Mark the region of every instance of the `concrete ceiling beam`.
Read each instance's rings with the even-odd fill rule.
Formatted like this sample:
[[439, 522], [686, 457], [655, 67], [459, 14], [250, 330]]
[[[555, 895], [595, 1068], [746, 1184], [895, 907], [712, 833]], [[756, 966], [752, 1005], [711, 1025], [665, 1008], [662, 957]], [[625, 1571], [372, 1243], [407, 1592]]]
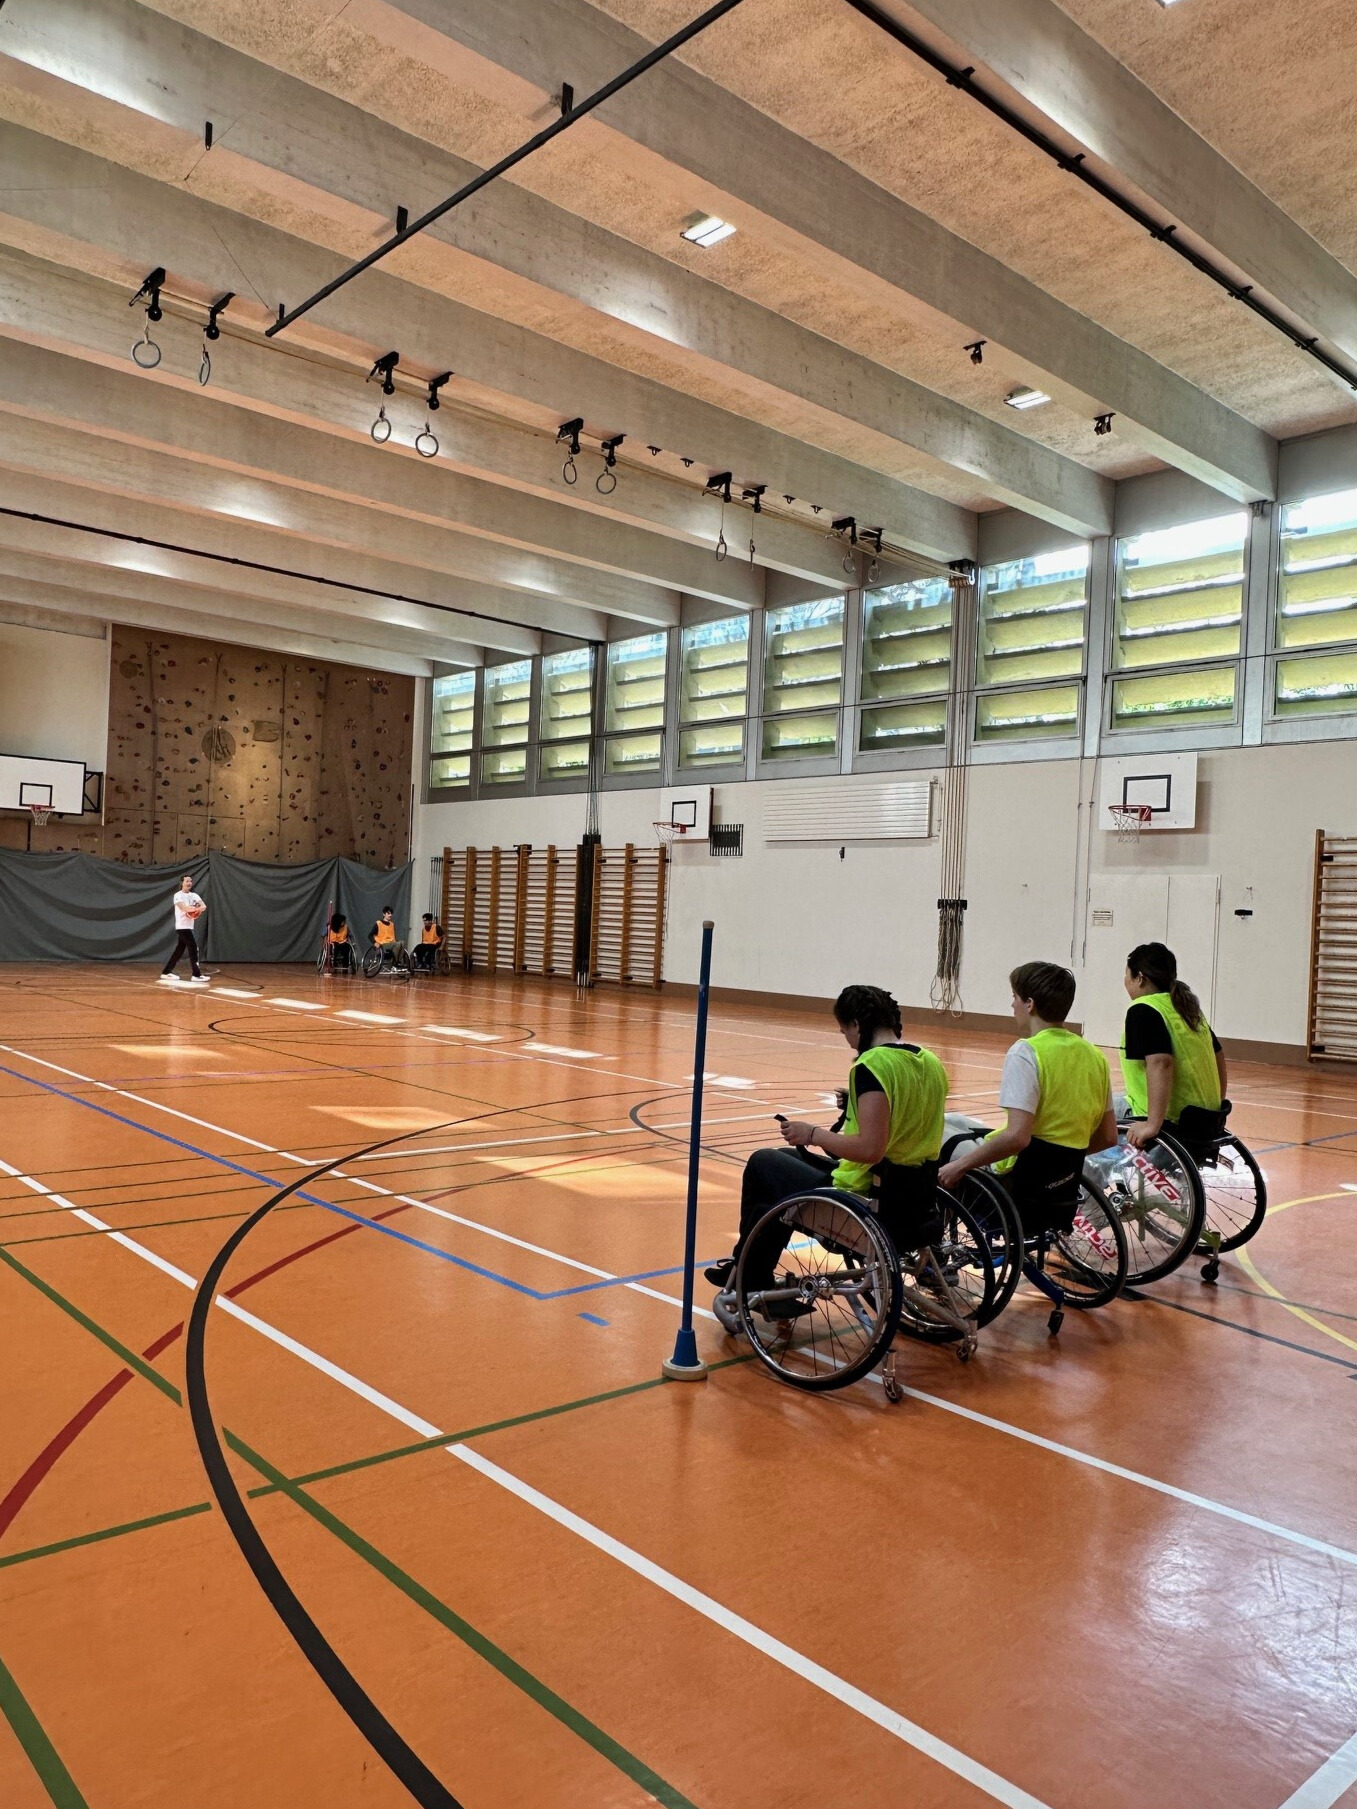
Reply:
[[110, 611], [102, 600], [81, 589], [12, 577], [0, 570], [0, 599], [11, 604], [86, 620], [110, 621], [154, 631], [180, 633], [252, 648], [334, 661], [360, 669], [429, 677], [435, 668], [432, 660], [373, 643], [355, 642], [321, 632], [310, 632], [289, 627], [284, 617], [260, 623], [186, 606], [177, 600], [164, 603], [131, 598]]
[[[304, 573], [287, 556], [295, 547], [256, 525], [200, 519], [190, 542], [184, 535], [185, 518], [180, 512], [54, 479], [44, 474], [11, 470], [0, 474], [0, 520], [7, 545], [40, 555], [67, 533], [86, 536], [100, 563], [259, 596], [394, 626], [420, 628], [515, 656], [538, 651], [542, 640], [537, 629], [510, 622], [500, 625], [463, 613], [470, 608], [493, 610], [504, 593], [465, 583], [440, 583], [357, 556], [315, 547]], [[607, 639], [608, 617], [589, 612], [588, 639]], [[397, 591], [396, 578], [406, 579], [403, 591]]]
[[76, 484], [83, 489], [178, 513], [178, 531], [169, 537], [196, 546], [206, 525], [234, 536], [245, 522], [271, 540], [273, 563], [309, 571], [318, 555], [377, 559], [394, 578], [391, 589], [409, 593], [412, 583], [466, 580], [533, 594], [657, 626], [672, 626], [678, 619], [678, 593], [557, 559], [405, 520], [387, 525], [379, 512], [256, 478], [235, 478], [169, 454], [123, 444], [111, 459], [107, 443], [74, 427], [47, 425], [4, 404], [8, 427], [0, 440], [0, 468]]
[[[740, 479], [822, 504], [825, 515], [846, 514], [884, 526], [890, 538], [934, 560], [975, 556], [976, 518], [971, 511], [851, 460], [768, 428], [758, 419], [718, 407], [518, 325], [377, 271], [341, 292], [326, 308], [329, 328], [370, 347], [387, 350], [397, 321], [403, 362], [433, 372], [454, 366], [464, 381], [559, 421], [583, 414], [590, 432], [626, 432], [636, 444], [673, 448], [712, 471], [732, 469]], [[250, 218], [25, 128], [0, 124], [0, 187], [4, 187], [0, 242], [58, 269], [75, 271], [135, 290], [147, 270], [167, 262], [173, 277], [207, 295], [244, 288], [262, 320], [282, 292], [303, 296], [335, 274], [335, 254]], [[295, 346], [323, 345], [332, 337], [303, 322], [291, 334]], [[52, 191], [61, 191], [60, 211], [52, 209]]]
[[[997, 76], [1042, 115], [1131, 183], [1309, 327], [1351, 358], [1357, 358], [1357, 277], [1052, 0], [910, 0], [910, 7]], [[885, 9], [906, 18], [907, 8], [885, 0]]]
[[[511, 183], [499, 183], [432, 229], [396, 267], [438, 293], [442, 264], [452, 291], [476, 286], [468, 257], [518, 277], [506, 304], [526, 318], [541, 314], [541, 289], [572, 302], [579, 337], [589, 337], [593, 316], [607, 316], [614, 339], [631, 340], [648, 359], [657, 337], [668, 357], [702, 380], [737, 374], [751, 381], [754, 408], [788, 394], [833, 420], [847, 420], [938, 465], [966, 472], [993, 499], [1078, 531], [1106, 531], [1111, 511], [1111, 482], [1044, 445]], [[27, 34], [17, 24], [4, 42], [40, 61], [77, 137], [82, 111], [104, 120], [114, 107], [101, 80], [106, 67], [131, 64], [155, 99], [162, 132], [148, 140], [144, 120], [130, 107], [121, 109], [123, 131], [104, 130], [103, 152], [146, 174], [157, 172], [177, 128], [198, 192], [235, 197], [257, 182], [262, 203], [321, 220], [336, 200], [361, 212], [368, 232], [380, 232], [397, 194], [417, 213], [471, 179], [477, 168], [341, 100], [126, 0], [46, 0]], [[229, 118], [218, 165], [201, 157], [202, 120], [210, 111]], [[73, 80], [53, 73], [59, 45]], [[433, 243], [450, 249], [431, 261]], [[0, 62], [0, 99], [7, 66]]]
[[[1119, 431], [1159, 457], [1240, 501], [1275, 496], [1276, 442], [1205, 392], [821, 149], [682, 63], [672, 58], [612, 99], [595, 117], [606, 127], [699, 178], [703, 203], [723, 212], [720, 197], [826, 249], [869, 277], [912, 297], [957, 326], [958, 342], [983, 337], [1055, 396], [1089, 412], [1116, 412]], [[492, 85], [500, 68], [529, 84], [538, 107], [558, 91], [564, 70], [580, 94], [601, 85], [651, 47], [643, 37], [583, 0], [498, 0], [492, 9], [475, 0], [384, 0], [367, 8], [366, 27], [375, 35], [388, 17], [390, 41], [413, 53], [403, 17], [471, 54], [456, 66], [460, 79]], [[579, 131], [601, 130], [587, 121]]]
[[[576, 582], [605, 596], [610, 576], [699, 595], [743, 609], [762, 601], [762, 577], [742, 561], [729, 572], [706, 551], [617, 522], [590, 517], [559, 503], [513, 492], [440, 466], [406, 446], [338, 442], [296, 424], [267, 419], [200, 391], [196, 397], [145, 381], [133, 367], [94, 370], [59, 354], [0, 340], [0, 408], [16, 417], [67, 426], [98, 439], [169, 456], [193, 469], [206, 496], [219, 489], [227, 513], [239, 512], [241, 478], [345, 505], [348, 524], [369, 551], [386, 554], [393, 545], [404, 547], [410, 525], [423, 533], [466, 532], [478, 541], [587, 566]], [[304, 513], [288, 526], [304, 533]]]

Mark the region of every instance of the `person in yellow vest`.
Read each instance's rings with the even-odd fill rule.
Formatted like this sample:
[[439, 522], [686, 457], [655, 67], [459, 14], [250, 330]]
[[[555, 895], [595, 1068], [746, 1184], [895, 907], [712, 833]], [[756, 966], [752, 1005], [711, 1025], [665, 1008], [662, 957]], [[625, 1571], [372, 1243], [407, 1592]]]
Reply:
[[951, 1190], [969, 1170], [990, 1165], [1012, 1193], [1026, 1232], [1072, 1229], [1084, 1157], [1118, 1142], [1108, 1063], [1102, 1052], [1066, 1024], [1077, 991], [1073, 973], [1053, 963], [1029, 962], [1012, 971], [1013, 1016], [1021, 1035], [1006, 1054], [998, 1101], [1007, 1114], [1006, 1126], [964, 1151], [940, 1170], [939, 1183]]
[[[742, 1187], [740, 1237], [732, 1256], [704, 1270], [707, 1279], [718, 1287], [717, 1316], [731, 1330], [734, 1295], [728, 1288], [749, 1234], [771, 1206], [808, 1190], [832, 1186], [866, 1197], [876, 1188], [880, 1221], [899, 1249], [913, 1250], [937, 1233], [937, 1172], [949, 1080], [944, 1066], [933, 1052], [903, 1041], [899, 1006], [886, 990], [859, 984], [842, 990], [833, 1007], [836, 1022], [855, 1057], [850, 1070], [845, 1111], [832, 1129], [797, 1120], [782, 1122], [783, 1147], [757, 1150], [746, 1163]], [[785, 1242], [765, 1235], [750, 1256], [745, 1282], [752, 1289], [770, 1285]]]
[[424, 913], [422, 920], [422, 927], [419, 941], [414, 953], [415, 964], [431, 973], [436, 968], [437, 953], [442, 944], [444, 935], [442, 927], [431, 913]]
[[387, 905], [382, 910], [379, 918], [370, 931], [368, 937], [369, 943], [381, 950], [385, 961], [389, 961], [399, 954], [404, 953], [404, 943], [398, 938], [394, 918], [393, 906]]
[[352, 971], [352, 946], [346, 917], [340, 913], [335, 913], [331, 917], [327, 937], [330, 952], [332, 972]]
[[1137, 1120], [1126, 1128], [1127, 1141], [1138, 1149], [1150, 1144], [1165, 1126], [1189, 1141], [1218, 1134], [1228, 1111], [1226, 1058], [1194, 992], [1178, 978], [1176, 957], [1163, 943], [1146, 943], [1130, 951], [1123, 983], [1132, 1002], [1127, 1011], [1121, 1046], [1121, 1067], [1126, 1093], [1117, 1117]]

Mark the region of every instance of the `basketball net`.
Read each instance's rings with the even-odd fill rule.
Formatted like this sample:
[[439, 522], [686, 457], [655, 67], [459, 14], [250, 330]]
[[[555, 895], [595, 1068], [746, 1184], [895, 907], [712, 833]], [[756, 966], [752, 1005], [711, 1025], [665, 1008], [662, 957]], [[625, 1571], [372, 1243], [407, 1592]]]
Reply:
[[1149, 805], [1128, 806], [1108, 806], [1119, 841], [1128, 842], [1138, 841], [1141, 829], [1151, 821], [1152, 809]]
[[45, 827], [53, 813], [53, 806], [49, 805], [31, 804], [27, 806], [31, 813], [34, 826], [40, 828]]
[[658, 842], [667, 848], [672, 846], [676, 838], [680, 838], [687, 834], [687, 826], [658, 820], [653, 822], [653, 826]]

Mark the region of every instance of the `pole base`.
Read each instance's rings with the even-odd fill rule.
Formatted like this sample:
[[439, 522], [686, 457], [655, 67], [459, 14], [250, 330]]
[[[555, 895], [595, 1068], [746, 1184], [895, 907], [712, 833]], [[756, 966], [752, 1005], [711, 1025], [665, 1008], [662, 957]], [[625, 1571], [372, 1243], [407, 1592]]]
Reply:
[[697, 1382], [704, 1381], [708, 1374], [708, 1366], [699, 1361], [693, 1364], [684, 1364], [668, 1358], [662, 1364], [662, 1373], [667, 1379], [677, 1381]]
[[693, 1328], [689, 1325], [678, 1329], [673, 1356], [662, 1364], [662, 1372], [669, 1380], [698, 1381], [705, 1379], [708, 1367], [699, 1359]]

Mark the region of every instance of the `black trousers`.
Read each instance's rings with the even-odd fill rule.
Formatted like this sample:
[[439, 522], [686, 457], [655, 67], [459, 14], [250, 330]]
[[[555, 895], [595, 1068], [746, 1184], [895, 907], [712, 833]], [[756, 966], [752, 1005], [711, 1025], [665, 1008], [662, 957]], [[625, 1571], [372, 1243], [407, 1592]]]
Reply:
[[196, 977], [200, 975], [199, 953], [194, 931], [180, 929], [177, 933], [176, 946], [162, 971], [167, 975], [175, 969], [182, 955], [187, 952], [190, 958], [192, 974]]
[[438, 949], [437, 945], [427, 944], [416, 944], [413, 953], [413, 963], [420, 968], [431, 972], [435, 970]]
[[[753, 1228], [771, 1207], [800, 1193], [827, 1186], [836, 1163], [828, 1159], [791, 1146], [756, 1150], [747, 1161], [742, 1182], [740, 1234], [734, 1254], [737, 1261]], [[751, 1260], [750, 1286], [771, 1285], [776, 1264], [790, 1237], [790, 1229], [781, 1229], [773, 1235], [764, 1234]]]

